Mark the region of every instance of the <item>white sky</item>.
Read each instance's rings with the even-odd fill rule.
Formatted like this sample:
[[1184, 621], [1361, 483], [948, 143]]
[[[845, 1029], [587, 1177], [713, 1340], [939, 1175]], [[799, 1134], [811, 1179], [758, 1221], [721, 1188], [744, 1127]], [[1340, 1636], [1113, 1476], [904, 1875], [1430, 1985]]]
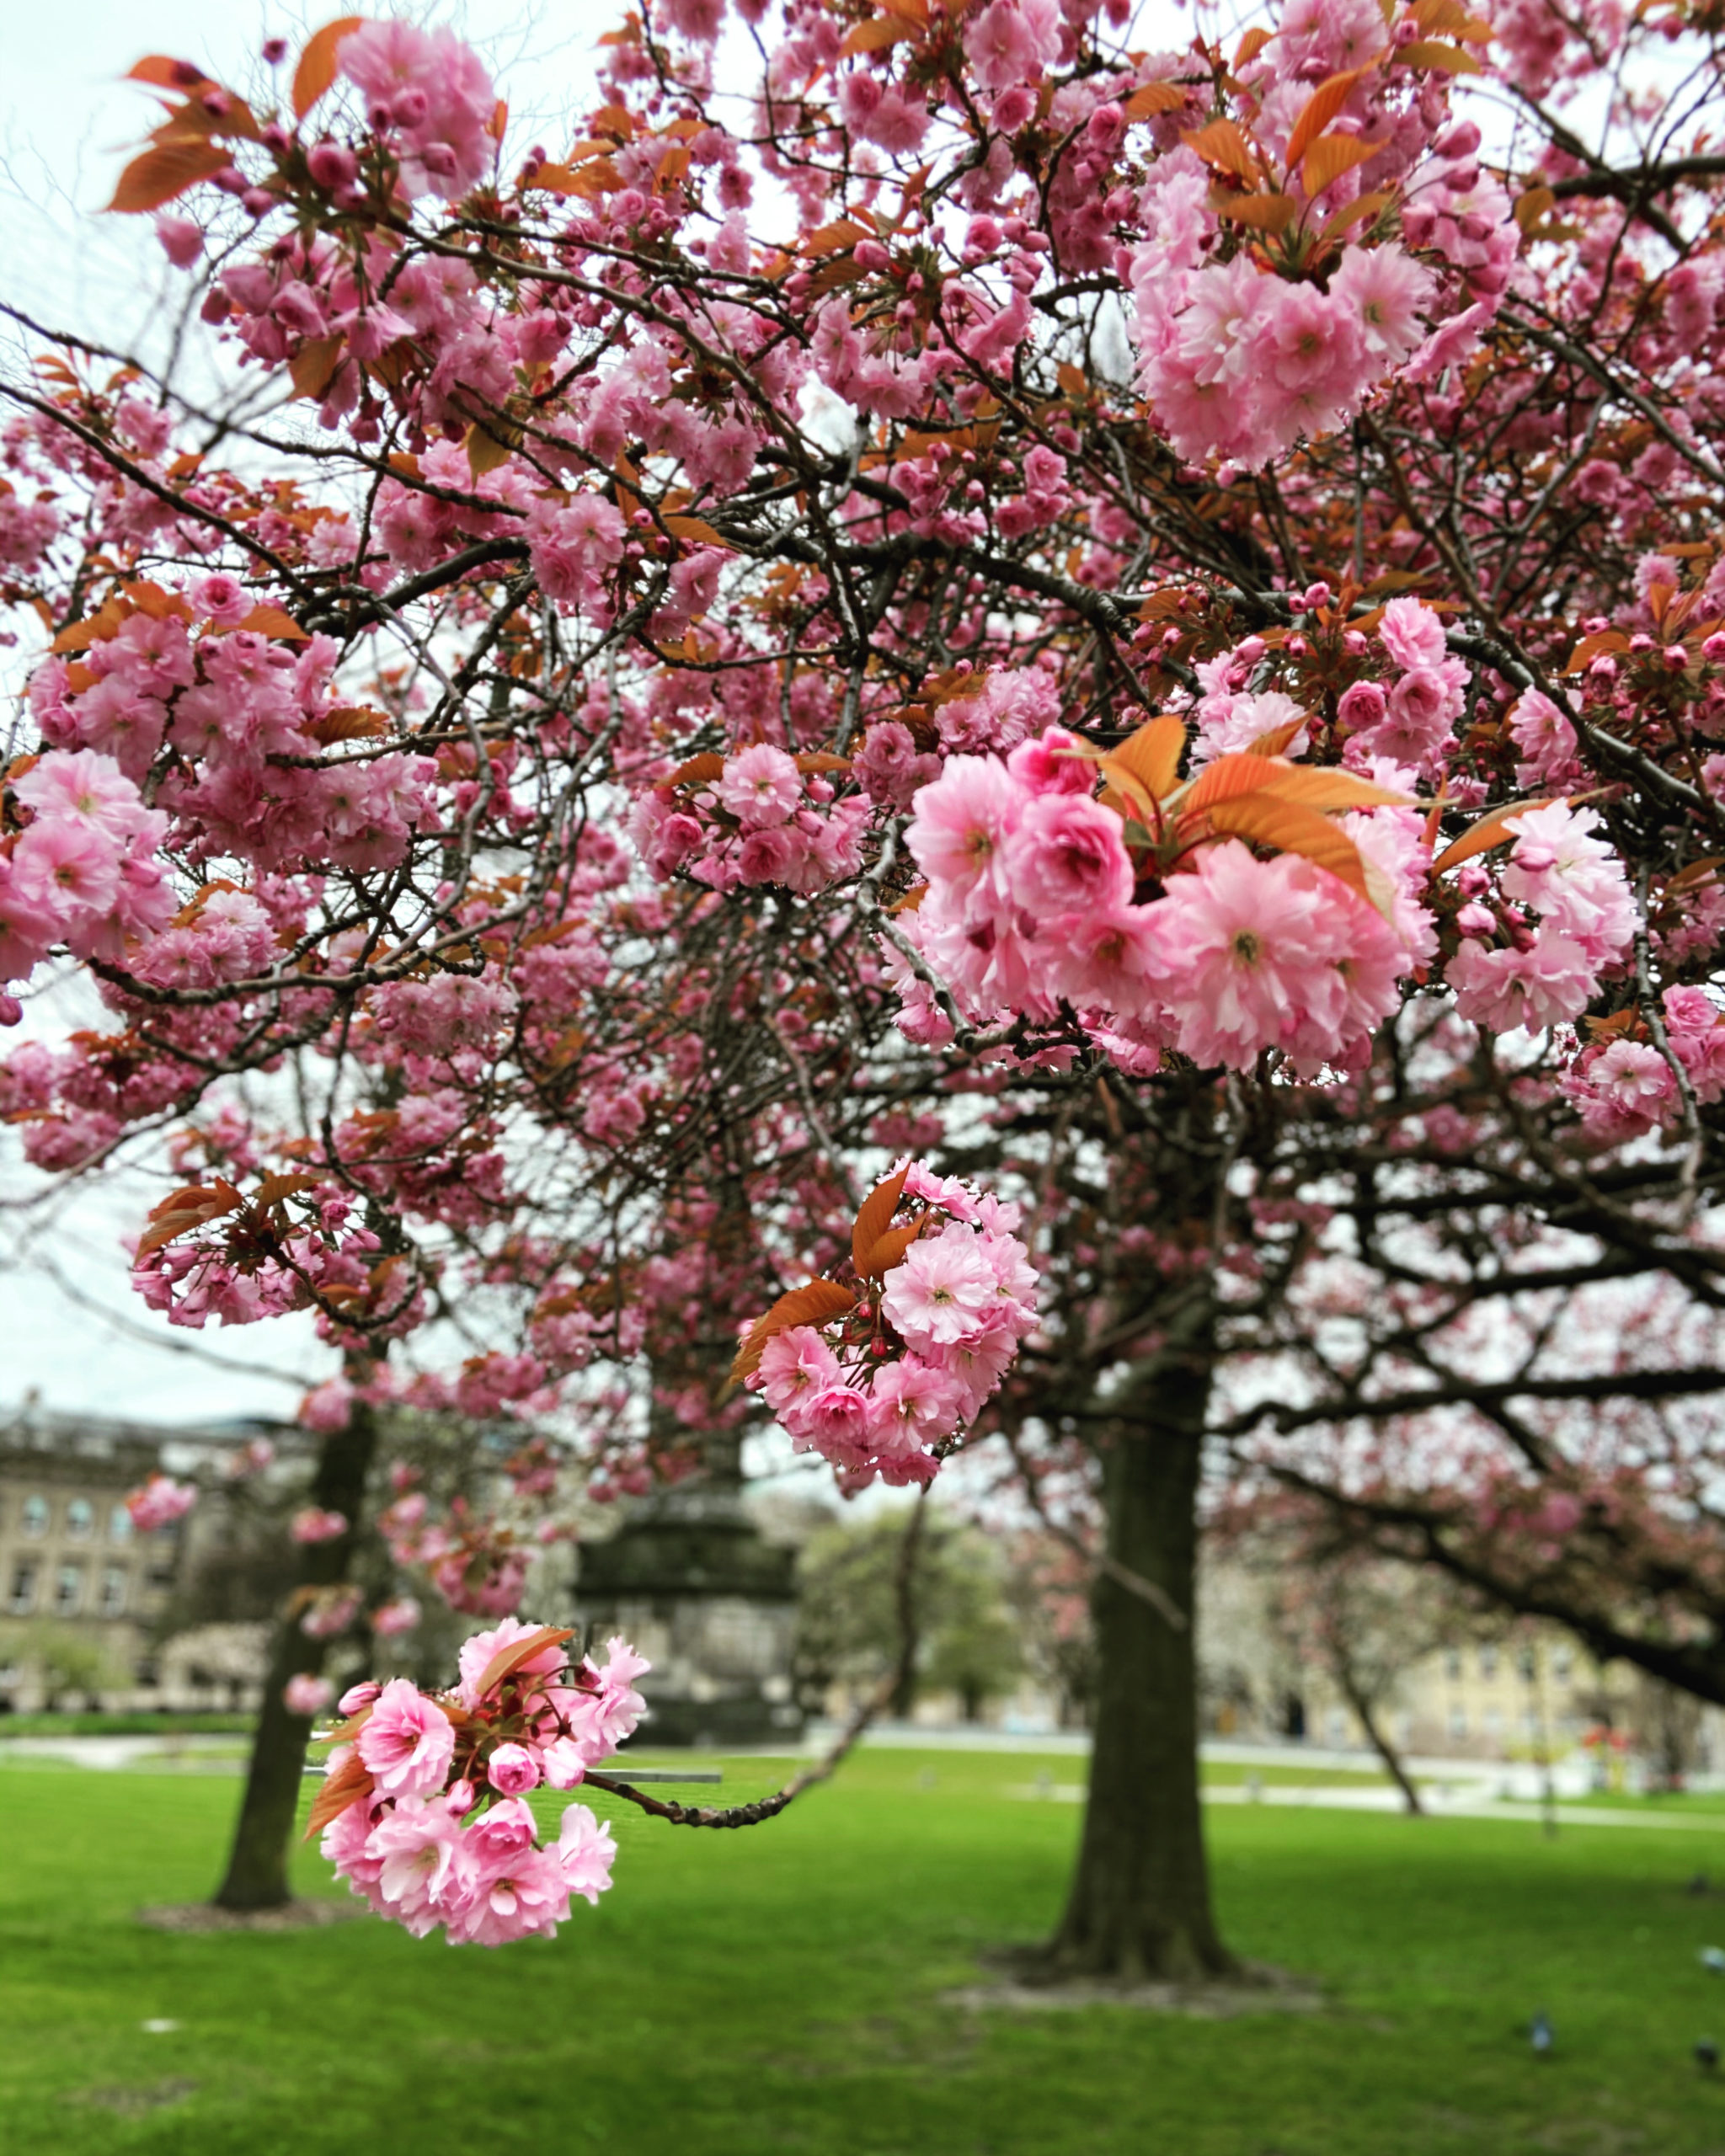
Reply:
[[[270, 0], [0, 0], [0, 293], [50, 328], [80, 333], [123, 349], [147, 339], [155, 296], [167, 288], [165, 266], [148, 219], [103, 216], [118, 170], [158, 113], [147, 91], [120, 78], [147, 51], [197, 60], [216, 78], [246, 91], [258, 78], [264, 37], [285, 35], [296, 51], [307, 29], [358, 5], [275, 5]], [[130, 1291], [126, 1253], [155, 1190], [118, 1177], [72, 1194], [51, 1223], [0, 1219], [0, 1414], [34, 1390], [45, 1407], [168, 1421], [293, 1412], [301, 1385], [328, 1374], [334, 1362], [303, 1318], [202, 1334], [168, 1328]], [[465, 3], [409, 11], [459, 27], [483, 51], [519, 120], [542, 113], [554, 139], [564, 131], [556, 116], [590, 87], [595, 41], [622, 14], [623, 0], [465, 0]], [[0, 1128], [0, 1189], [19, 1187], [18, 1135]], [[212, 1368], [197, 1349], [230, 1365]]]

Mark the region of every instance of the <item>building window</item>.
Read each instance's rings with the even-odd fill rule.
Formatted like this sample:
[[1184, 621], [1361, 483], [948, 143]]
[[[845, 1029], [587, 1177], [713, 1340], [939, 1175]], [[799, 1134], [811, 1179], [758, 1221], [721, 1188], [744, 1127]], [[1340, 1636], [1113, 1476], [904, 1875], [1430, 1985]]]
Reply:
[[1332, 1748], [1343, 1747], [1346, 1743], [1348, 1734], [1347, 1719], [1344, 1712], [1339, 1708], [1331, 1708], [1327, 1714], [1327, 1742]]
[[1566, 1646], [1560, 1646], [1554, 1651], [1551, 1665], [1553, 1675], [1559, 1682], [1567, 1682], [1572, 1675], [1573, 1658], [1570, 1649]]
[[69, 1539], [82, 1540], [89, 1540], [93, 1529], [93, 1508], [88, 1501], [82, 1498], [74, 1498], [67, 1504], [66, 1519], [66, 1534]]
[[32, 1495], [25, 1499], [21, 1511], [21, 1523], [24, 1533], [33, 1539], [40, 1538], [46, 1534], [50, 1524], [51, 1510], [48, 1500], [39, 1495]]
[[103, 1615], [113, 1617], [121, 1614], [126, 1608], [127, 1588], [127, 1575], [124, 1567], [110, 1565], [104, 1570], [101, 1609]]
[[109, 1540], [120, 1544], [129, 1540], [133, 1532], [133, 1522], [125, 1504], [115, 1504], [110, 1511], [108, 1532]]
[[1489, 1741], [1495, 1744], [1501, 1742], [1503, 1729], [1503, 1716], [1498, 1710], [1493, 1708], [1486, 1710], [1483, 1718], [1484, 1734]]
[[1468, 1734], [1468, 1722], [1466, 1709], [1458, 1705], [1451, 1706], [1449, 1715], [1449, 1733], [1452, 1739], [1465, 1740]]
[[1521, 1648], [1519, 1658], [1519, 1674], [1524, 1681], [1530, 1684], [1536, 1681], [1538, 1670], [1536, 1650], [1531, 1645]]
[[60, 1566], [56, 1582], [55, 1604], [56, 1614], [64, 1616], [76, 1614], [82, 1600], [83, 1577], [82, 1566], [69, 1564]]
[[1479, 1653], [1479, 1668], [1482, 1678], [1489, 1681], [1496, 1677], [1498, 1665], [1498, 1648], [1493, 1643], [1481, 1646]]
[[1460, 1681], [1462, 1673], [1462, 1657], [1460, 1649], [1451, 1648], [1446, 1651], [1445, 1659], [1446, 1677], [1451, 1681]]
[[34, 1606], [37, 1568], [34, 1562], [20, 1561], [14, 1567], [11, 1586], [10, 1608], [13, 1613], [18, 1614], [28, 1614]]

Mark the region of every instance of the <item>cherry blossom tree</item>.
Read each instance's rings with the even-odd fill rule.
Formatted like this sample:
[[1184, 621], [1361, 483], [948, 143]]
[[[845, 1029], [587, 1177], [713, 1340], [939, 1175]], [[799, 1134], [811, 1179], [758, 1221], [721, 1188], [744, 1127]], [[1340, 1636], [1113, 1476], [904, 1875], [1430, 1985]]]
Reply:
[[[10, 1019], [58, 970], [83, 969], [109, 1017], [66, 1040], [37, 1023], [0, 1075], [29, 1161], [61, 1179], [139, 1153], [167, 1178], [136, 1254], [138, 1292], [180, 1326], [311, 1312], [342, 1365], [306, 1410], [322, 1438], [307, 1582], [334, 1636], [386, 1408], [563, 1421], [584, 1473], [611, 1491], [696, 1465], [706, 1436], [771, 1414], [841, 1481], [927, 1485], [952, 1453], [999, 1429], [1036, 1508], [1075, 1540], [1096, 1515], [1097, 1741], [1082, 1854], [1049, 1972], [1226, 1974], [1204, 1883], [1189, 1615], [1204, 1452], [1497, 1399], [1500, 1332], [1535, 1343], [1504, 1399], [1694, 1399], [1712, 1385], [1721, 1034], [1714, 995], [1725, 654], [1712, 20], [1696, 12], [1305, 0], [1229, 40], [1087, 2], [663, 1], [607, 35], [600, 97], [572, 147], [518, 141], [483, 62], [447, 31], [344, 17], [239, 89], [160, 55], [134, 69], [165, 115], [116, 187], [116, 211], [152, 216], [218, 385], [13, 315], [34, 362], [10, 379], [0, 565], [35, 648], [5, 799], [0, 937]], [[628, 1681], [535, 1630], [491, 1636], [443, 1702], [360, 1697], [323, 1817], [348, 1876], [400, 1921], [483, 1941], [554, 1924], [598, 1864], [595, 1822], [542, 1849], [513, 1804], [622, 1737]], [[522, 1589], [515, 1526], [429, 1515], [403, 1491], [382, 1524], [462, 1608], [501, 1616]], [[1684, 1299], [1645, 1363], [1610, 1348], [1549, 1376], [1567, 1295], [1616, 1283]], [[288, 1643], [251, 1791], [290, 1810], [316, 1660]], [[1408, 1362], [1446, 1372], [1430, 1401], [1377, 1384]], [[1706, 1486], [1637, 1481], [1662, 1521]]]

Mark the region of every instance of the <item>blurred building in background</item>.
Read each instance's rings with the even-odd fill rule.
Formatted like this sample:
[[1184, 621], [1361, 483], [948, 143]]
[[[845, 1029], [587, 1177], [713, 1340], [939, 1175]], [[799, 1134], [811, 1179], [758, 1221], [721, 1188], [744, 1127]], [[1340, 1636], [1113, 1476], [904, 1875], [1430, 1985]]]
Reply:
[[[220, 1574], [236, 1539], [232, 1503], [221, 1486], [222, 1469], [249, 1440], [265, 1434], [291, 1446], [295, 1434], [256, 1421], [168, 1428], [115, 1419], [52, 1413], [28, 1402], [0, 1422], [0, 1715], [59, 1706], [132, 1710], [245, 1709], [257, 1704], [267, 1623], [198, 1606], [193, 1584]], [[171, 1526], [145, 1535], [136, 1531], [123, 1500], [154, 1472], [197, 1476], [206, 1492], [190, 1513]]]

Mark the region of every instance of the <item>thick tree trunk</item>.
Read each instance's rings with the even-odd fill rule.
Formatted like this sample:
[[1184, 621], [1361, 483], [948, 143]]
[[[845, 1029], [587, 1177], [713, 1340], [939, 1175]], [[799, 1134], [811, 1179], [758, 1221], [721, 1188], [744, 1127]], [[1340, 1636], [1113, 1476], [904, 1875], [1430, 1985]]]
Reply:
[[1197, 1684], [1194, 1620], [1197, 1545], [1196, 1500], [1210, 1375], [1207, 1355], [1165, 1367], [1143, 1420], [1116, 1431], [1103, 1462], [1108, 1553], [1117, 1565], [1158, 1587], [1188, 1621], [1178, 1630], [1148, 1599], [1104, 1572], [1093, 1594], [1097, 1669], [1090, 1787], [1079, 1860], [1064, 1919], [1044, 1957], [1050, 1975], [1190, 1982], [1239, 1974], [1239, 1966], [1220, 1941], [1211, 1912], [1199, 1787]]
[[[291, 1608], [280, 1623], [271, 1656], [243, 1802], [224, 1878], [214, 1898], [218, 1906], [239, 1912], [279, 1907], [289, 1902], [288, 1862], [311, 1725], [309, 1718], [291, 1713], [283, 1701], [284, 1687], [294, 1674], [320, 1673], [329, 1644], [302, 1630], [297, 1608]], [[357, 1401], [347, 1426], [323, 1438], [311, 1492], [312, 1503], [344, 1513], [350, 1524], [346, 1534], [304, 1549], [301, 1586], [321, 1588], [345, 1581], [361, 1519], [367, 1478], [377, 1438], [373, 1409]]]

